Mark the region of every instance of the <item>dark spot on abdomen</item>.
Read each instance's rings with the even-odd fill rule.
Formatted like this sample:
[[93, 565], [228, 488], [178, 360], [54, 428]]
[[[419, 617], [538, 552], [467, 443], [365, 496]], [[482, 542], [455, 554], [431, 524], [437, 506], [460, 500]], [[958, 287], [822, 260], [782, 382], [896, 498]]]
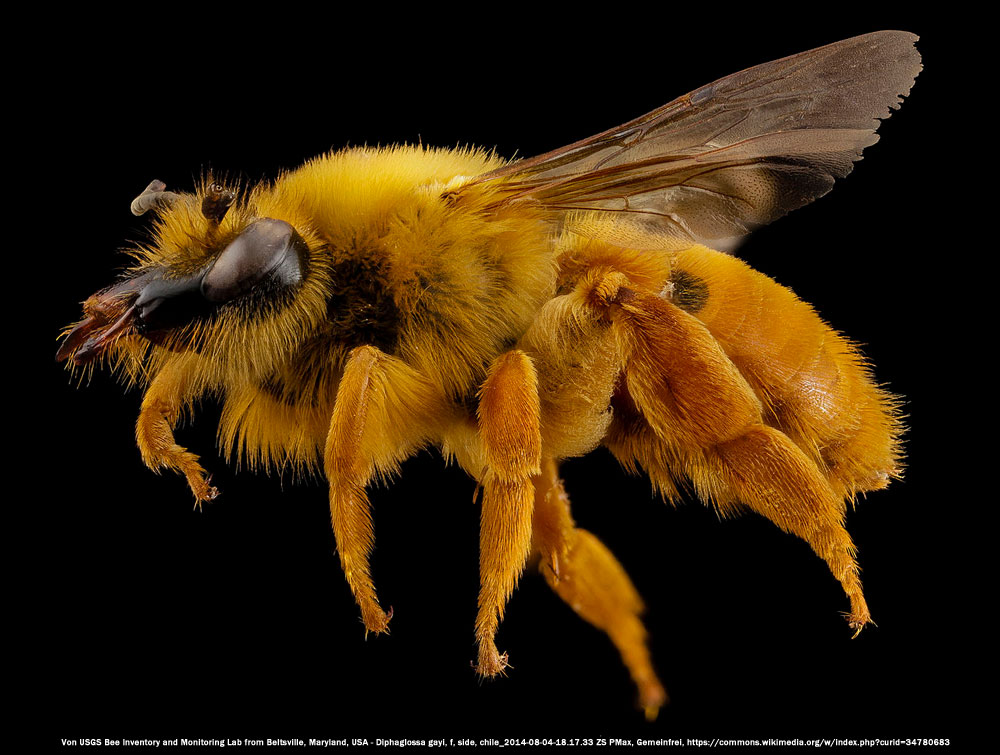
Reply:
[[696, 313], [705, 306], [709, 297], [709, 287], [702, 279], [684, 270], [677, 270], [672, 273], [670, 281], [671, 286], [669, 299], [680, 308], [691, 313]]

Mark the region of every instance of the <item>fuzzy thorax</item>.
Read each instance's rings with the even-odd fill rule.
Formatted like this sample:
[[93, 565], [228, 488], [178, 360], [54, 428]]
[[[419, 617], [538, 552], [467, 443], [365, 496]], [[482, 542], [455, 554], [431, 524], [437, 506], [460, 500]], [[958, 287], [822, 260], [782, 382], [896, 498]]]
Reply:
[[351, 149], [319, 157], [269, 183], [246, 189], [230, 187], [238, 199], [219, 223], [201, 211], [212, 178], [159, 212], [149, 244], [133, 251], [136, 262], [130, 276], [161, 268], [168, 279], [198, 276], [253, 223], [265, 217], [291, 224], [309, 248], [300, 280], [288, 287], [260, 284], [242, 296], [207, 310], [149, 342], [138, 333], [119, 339], [104, 355], [128, 381], [150, 384], [164, 371], [184, 372], [183, 404], [188, 405], [207, 393], [224, 404], [219, 436], [225, 447], [255, 464], [312, 464], [322, 444], [343, 365], [351, 349], [370, 344], [406, 362], [445, 398], [458, 404], [474, 395], [492, 360], [518, 340], [555, 287], [555, 257], [546, 220], [526, 207], [483, 211], [493, 197], [490, 187], [464, 192], [460, 201], [451, 194], [457, 184], [502, 165], [500, 159], [481, 151], [396, 147]]

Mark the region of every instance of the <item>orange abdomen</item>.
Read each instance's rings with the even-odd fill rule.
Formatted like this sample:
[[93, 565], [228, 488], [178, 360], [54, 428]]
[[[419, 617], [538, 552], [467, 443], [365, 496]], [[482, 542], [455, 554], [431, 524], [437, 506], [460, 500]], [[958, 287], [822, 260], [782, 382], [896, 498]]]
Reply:
[[671, 299], [702, 321], [763, 402], [765, 422], [783, 431], [820, 466], [837, 492], [853, 498], [856, 493], [885, 487], [891, 478], [901, 476], [899, 400], [875, 384], [869, 366], [856, 346], [824, 323], [813, 308], [784, 287], [735, 258], [703, 247], [694, 247], [678, 253], [671, 277]]

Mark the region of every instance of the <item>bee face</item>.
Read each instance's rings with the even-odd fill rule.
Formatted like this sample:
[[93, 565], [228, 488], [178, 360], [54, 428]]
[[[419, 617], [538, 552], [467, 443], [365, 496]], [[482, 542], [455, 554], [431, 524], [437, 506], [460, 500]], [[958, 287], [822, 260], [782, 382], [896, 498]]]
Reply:
[[[122, 336], [135, 334], [173, 351], [201, 348], [223, 319], [230, 328], [253, 319], [251, 313], [279, 303], [283, 296], [297, 287], [307, 275], [309, 247], [302, 235], [287, 221], [271, 218], [254, 219], [234, 234], [221, 235], [219, 227], [235, 199], [235, 193], [211, 183], [200, 202], [201, 212], [207, 225], [199, 244], [193, 238], [172, 256], [159, 248], [147, 254], [144, 264], [117, 283], [89, 297], [84, 304], [85, 319], [72, 329], [57, 352], [58, 361], [72, 357], [73, 364], [86, 365], [106, 353]], [[179, 195], [166, 191], [162, 182], [154, 181], [132, 204], [132, 213], [141, 214], [154, 209], [161, 213], [161, 248], [164, 234], [171, 232], [170, 215], [172, 206], [184, 201]]]

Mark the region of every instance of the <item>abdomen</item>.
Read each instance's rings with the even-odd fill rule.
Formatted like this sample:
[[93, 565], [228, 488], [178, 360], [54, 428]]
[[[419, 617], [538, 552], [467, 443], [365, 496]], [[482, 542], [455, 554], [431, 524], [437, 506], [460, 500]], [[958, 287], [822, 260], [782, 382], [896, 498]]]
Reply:
[[899, 401], [875, 383], [869, 366], [856, 346], [824, 323], [815, 310], [788, 289], [731, 256], [698, 246], [677, 253], [671, 274], [669, 298], [702, 321], [763, 402], [765, 421], [781, 430], [816, 461], [838, 493], [852, 497], [857, 493], [884, 487], [901, 472]]

